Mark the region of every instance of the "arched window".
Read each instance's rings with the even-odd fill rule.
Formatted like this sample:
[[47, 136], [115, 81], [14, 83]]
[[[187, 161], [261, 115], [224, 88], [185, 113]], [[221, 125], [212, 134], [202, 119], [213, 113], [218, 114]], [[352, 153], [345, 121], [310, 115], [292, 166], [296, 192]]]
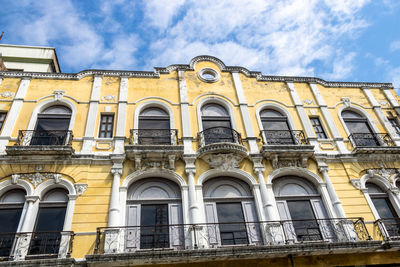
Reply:
[[0, 197], [0, 257], [6, 257], [10, 256], [11, 251], [15, 236], [15, 232], [17, 232], [19, 223], [20, 222], [22, 210], [25, 202], [25, 191], [21, 189], [12, 189]]
[[292, 144], [296, 143], [295, 137], [292, 132], [290, 128], [287, 117], [278, 111], [271, 109], [265, 109], [260, 112], [260, 117], [263, 129], [262, 133], [263, 137], [267, 144], [271, 145]]
[[203, 188], [203, 192], [205, 207], [209, 242], [209, 246], [248, 244], [261, 244], [262, 242], [258, 221], [258, 217], [255, 210], [254, 200], [249, 185], [238, 179], [230, 177], [217, 177], [205, 182]]
[[349, 137], [353, 142], [357, 146], [379, 146], [380, 144], [378, 140], [372, 130], [367, 118], [353, 111], [348, 110], [344, 110], [341, 114], [344, 121], [350, 133]]
[[373, 183], [366, 183], [366, 188], [368, 189], [368, 193], [377, 212], [386, 229], [386, 230], [390, 237], [400, 237], [400, 224], [399, 217], [392, 204], [387, 193], [383, 191], [380, 187]]
[[126, 251], [134, 251], [140, 249], [169, 248], [175, 248], [180, 249], [184, 245], [183, 238], [181, 195], [178, 185], [168, 180], [160, 178], [147, 178], [133, 183], [129, 188], [127, 202], [127, 220], [126, 224], [128, 227], [126, 238]]
[[280, 177], [273, 182], [273, 189], [280, 217], [283, 222], [287, 238], [292, 241], [298, 241], [331, 240], [336, 238], [331, 230], [332, 229], [329, 225], [329, 221], [325, 220], [328, 216], [320, 195], [317, 189], [311, 183], [300, 177], [287, 176], [285, 177]]
[[61, 233], [63, 230], [66, 211], [68, 203], [68, 191], [62, 188], [58, 188], [48, 191], [43, 197], [40, 203], [35, 226], [28, 254], [32, 255], [45, 254], [58, 254], [61, 240]]
[[72, 111], [68, 107], [60, 105], [56, 105], [47, 108], [40, 113], [38, 115], [36, 124], [32, 139], [31, 140], [30, 145], [64, 145], [67, 140], [69, 136], [68, 131], [71, 118]]
[[138, 144], [171, 144], [170, 118], [168, 113], [163, 110], [163, 109], [155, 107], [145, 108], [140, 114], [139, 117], [139, 121], [138, 128], [139, 126], [138, 137]]
[[204, 139], [205, 144], [217, 143], [224, 142], [235, 142], [234, 136], [235, 134], [232, 129], [231, 122], [229, 114], [226, 109], [222, 106], [214, 103], [204, 105], [201, 109], [201, 117], [203, 130], [202, 135]]

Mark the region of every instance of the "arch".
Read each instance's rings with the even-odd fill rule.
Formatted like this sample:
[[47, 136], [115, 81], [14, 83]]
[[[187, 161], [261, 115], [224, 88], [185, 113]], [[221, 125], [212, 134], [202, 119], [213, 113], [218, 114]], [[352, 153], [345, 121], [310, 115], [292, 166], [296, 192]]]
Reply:
[[59, 100], [49, 99], [42, 102], [35, 107], [32, 113], [28, 126], [27, 130], [34, 130], [37, 120], [38, 114], [45, 110], [46, 109], [54, 105], [60, 105], [68, 107], [72, 111], [69, 125], [68, 130], [72, 131], [75, 120], [76, 114], [77, 113], [75, 105], [70, 101], [64, 98]]
[[307, 180], [303, 178], [301, 179], [296, 178], [298, 177], [290, 176], [281, 176], [275, 180], [273, 184], [273, 188], [274, 194], [277, 197], [281, 197], [294, 195], [299, 196], [306, 196], [315, 195], [319, 194], [314, 184], [312, 184]]
[[56, 183], [54, 179], [49, 179], [40, 184], [35, 190], [33, 194], [38, 196], [42, 199], [44, 195], [52, 189], [59, 188], [63, 188], [67, 190], [69, 195], [71, 196], [75, 196], [77, 194], [74, 185], [69, 181], [63, 178], [62, 177], [58, 183]]
[[268, 185], [272, 185], [273, 180], [280, 177], [285, 176], [297, 176], [305, 179], [312, 183], [317, 189], [321, 185], [325, 185], [325, 183], [321, 178], [320, 176], [312, 172], [307, 169], [295, 167], [285, 167], [273, 171], [270, 175], [267, 176], [267, 179], [266, 184]]
[[367, 192], [368, 190], [366, 186], [367, 183], [373, 183], [377, 185], [385, 191], [389, 191], [391, 188], [390, 183], [388, 180], [381, 176], [375, 173], [372, 175], [371, 175], [367, 173], [360, 178], [360, 189], [363, 191]]
[[141, 200], [139, 201], [148, 200], [156, 200], [181, 199], [181, 192], [179, 191], [179, 187], [177, 183], [171, 180], [163, 178], [154, 177], [154, 178], [141, 179], [135, 182], [130, 185], [128, 191], [127, 200]]
[[15, 188], [17, 189], [11, 189], [4, 193], [0, 198], [0, 204], [3, 203], [13, 203], [24, 204], [25, 202], [26, 191], [20, 188]]
[[254, 197], [250, 191], [250, 187], [247, 183], [242, 180], [235, 178], [224, 176], [220, 177], [215, 177], [210, 179], [205, 182], [203, 189], [203, 194], [205, 198], [233, 198], [250, 197]]
[[199, 132], [203, 131], [202, 118], [202, 114], [201, 110], [204, 105], [213, 103], [218, 104], [225, 108], [227, 111], [229, 115], [232, 129], [237, 130], [236, 125], [235, 118], [234, 118], [232, 106], [225, 100], [217, 97], [208, 97], [201, 100], [197, 103], [197, 116], [198, 122]]
[[163, 102], [155, 100], [150, 100], [139, 104], [135, 110], [134, 115], [134, 129], [138, 129], [139, 121], [139, 116], [144, 109], [152, 107], [157, 107], [165, 111], [169, 114], [170, 122], [170, 129], [174, 129], [174, 114], [172, 108], [168, 105]]
[[68, 196], [67, 198], [68, 193], [67, 190], [66, 190], [62, 188], [56, 188], [46, 192], [46, 193], [43, 197], [42, 202], [68, 202]]
[[187, 185], [186, 181], [178, 174], [173, 171], [164, 169], [155, 169], [153, 170], [145, 170], [147, 171], [138, 170], [130, 174], [123, 180], [120, 188], [124, 188], [127, 189], [133, 183], [141, 179], [151, 177], [156, 177], [165, 178], [170, 180], [176, 183], [182, 188], [186, 187]]
[[190, 61], [189, 65], [191, 69], [194, 69], [196, 65], [198, 62], [207, 61], [215, 63], [219, 68], [220, 70], [224, 70], [226, 67], [224, 63], [219, 59], [215, 57], [206, 55], [203, 55], [195, 57]]
[[265, 103], [261, 105], [256, 109], [256, 114], [257, 120], [259, 127], [260, 130], [264, 130], [263, 127], [261, 117], [260, 115], [263, 110], [267, 109], [271, 109], [279, 112], [286, 116], [287, 120], [288, 123], [291, 130], [294, 130], [295, 128], [292, 118], [289, 112], [285, 108], [280, 105], [273, 103]]
[[212, 169], [205, 172], [200, 175], [197, 181], [197, 184], [201, 186], [209, 179], [221, 176], [225, 177], [228, 176], [232, 177], [237, 178], [245, 182], [249, 185], [252, 190], [253, 186], [258, 185], [258, 184], [255, 178], [250, 174], [242, 170], [236, 169], [224, 170], [220, 170]]
[[347, 126], [345, 121], [343, 117], [342, 116], [342, 112], [346, 110], [352, 111], [363, 116], [367, 121], [370, 126], [373, 133], [379, 133], [379, 131], [373, 120], [368, 112], [367, 112], [363, 109], [352, 104], [349, 105], [351, 106], [344, 106], [346, 105], [341, 106], [338, 110], [338, 115], [341, 122], [346, 132], [346, 133], [348, 137], [351, 133]]
[[10, 190], [15, 189], [21, 189], [25, 190], [27, 196], [33, 195], [34, 190], [31, 184], [28, 182], [24, 180], [18, 179], [14, 185], [11, 180], [12, 179], [8, 179], [0, 183], [0, 197], [5, 193]]

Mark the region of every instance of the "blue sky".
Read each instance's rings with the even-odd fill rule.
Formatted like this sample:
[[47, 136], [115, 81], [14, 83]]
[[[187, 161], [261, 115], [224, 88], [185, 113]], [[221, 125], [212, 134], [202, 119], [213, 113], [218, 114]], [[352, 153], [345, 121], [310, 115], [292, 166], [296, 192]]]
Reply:
[[150, 70], [156, 66], [164, 67], [173, 64], [187, 64], [191, 58], [201, 54], [217, 56], [228, 65], [238, 65], [270, 75], [316, 76], [327, 80], [393, 82], [396, 88], [400, 87], [400, 0], [260, 0], [198, 1], [170, 0], [166, 1], [90, 0], [86, 1], [72, 0], [18, 0], [0, 0], [0, 30], [6, 32], [0, 43], [56, 47], [63, 72], [78, 72], [85, 69]]

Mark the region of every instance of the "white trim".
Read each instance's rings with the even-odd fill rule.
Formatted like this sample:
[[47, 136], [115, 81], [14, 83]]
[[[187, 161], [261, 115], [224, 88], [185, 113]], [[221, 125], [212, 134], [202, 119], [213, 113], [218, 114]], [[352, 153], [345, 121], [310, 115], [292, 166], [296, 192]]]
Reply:
[[203, 132], [202, 120], [202, 116], [201, 109], [204, 105], [213, 103], [218, 104], [224, 107], [227, 111], [230, 117], [231, 128], [237, 131], [235, 118], [234, 118], [232, 106], [225, 100], [217, 97], [208, 97], [199, 101], [197, 105], [197, 116], [198, 122], [199, 132]]
[[3, 194], [4, 194], [10, 190], [19, 188], [25, 190], [27, 196], [28, 195], [32, 195], [34, 191], [33, 186], [28, 182], [24, 180], [20, 179], [18, 179], [16, 184], [12, 184], [11, 179], [11, 178], [0, 183], [0, 198], [1, 198]]
[[341, 122], [346, 132], [347, 136], [346, 138], [348, 138], [348, 137], [351, 133], [348, 128], [342, 116], [342, 112], [345, 110], [354, 111], [354, 112], [360, 114], [360, 112], [362, 116], [367, 119], [367, 121], [373, 132], [374, 133], [379, 133], [379, 131], [377, 127], [368, 113], [364, 110], [360, 108], [355, 106], [351, 103], [350, 106], [342, 105], [338, 110], [338, 115]]
[[185, 72], [183, 70], [179, 70], [178, 73], [179, 81], [180, 111], [182, 127], [182, 134], [184, 149], [184, 154], [194, 154], [192, 141], [191, 126], [189, 111], [189, 106], [187, 92], [187, 88], [185, 76]]
[[76, 114], [77, 113], [75, 105], [70, 101], [64, 98], [60, 100], [49, 99], [42, 102], [35, 107], [32, 113], [30, 120], [28, 124], [27, 130], [34, 130], [36, 125], [37, 119], [38, 114], [45, 110], [47, 108], [54, 105], [63, 105], [69, 107], [72, 111], [69, 125], [68, 130], [72, 131], [74, 125]]
[[304, 178], [310, 182], [318, 188], [321, 186], [319, 185], [323, 185], [325, 184], [323, 180], [322, 180], [320, 176], [312, 172], [307, 169], [295, 167], [285, 167], [283, 168], [277, 169], [275, 170], [267, 176], [267, 179], [266, 184], [269, 185], [273, 183], [273, 180], [279, 177], [286, 176], [298, 176]]
[[139, 122], [139, 118], [140, 114], [144, 109], [152, 107], [157, 107], [165, 111], [169, 114], [170, 125], [170, 129], [174, 129], [174, 114], [172, 108], [168, 105], [160, 101], [152, 100], [139, 104], [135, 110], [134, 115], [134, 128], [132, 129], [138, 129]]
[[256, 185], [258, 185], [258, 184], [255, 178], [250, 174], [242, 170], [238, 169], [220, 170], [212, 169], [203, 173], [198, 177], [197, 181], [197, 185], [203, 186], [204, 182], [212, 178], [221, 176], [222, 177], [232, 177], [240, 179], [247, 183], [250, 187], [251, 188]]
[[[205, 98], [215, 98], [220, 97], [226, 101], [230, 102], [232, 106], [234, 106], [236, 105], [233, 100], [221, 94], [215, 93], [206, 93], [199, 95], [195, 97], [191, 104], [191, 105], [195, 105], [196, 101], [204, 97]], [[200, 101], [202, 101], [201, 99]]]

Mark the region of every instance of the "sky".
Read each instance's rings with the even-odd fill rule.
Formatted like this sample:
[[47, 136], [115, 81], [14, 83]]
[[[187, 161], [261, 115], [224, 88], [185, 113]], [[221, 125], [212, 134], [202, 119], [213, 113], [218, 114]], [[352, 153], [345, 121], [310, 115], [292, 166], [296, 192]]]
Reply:
[[164, 67], [174, 64], [188, 64], [193, 57], [200, 55], [210, 55], [219, 58], [228, 66], [239, 66], [268, 75], [311, 76], [333, 81], [392, 82], [396, 88], [400, 88], [400, 0], [231, 0], [227, 1], [191, 0], [146, 0], [142, 1], [114, 0], [0, 0], [0, 32], [5, 31], [1, 44], [48, 46], [56, 48], [62, 72], [74, 73], [87, 69], [132, 70], [151, 70], [155, 67]]

